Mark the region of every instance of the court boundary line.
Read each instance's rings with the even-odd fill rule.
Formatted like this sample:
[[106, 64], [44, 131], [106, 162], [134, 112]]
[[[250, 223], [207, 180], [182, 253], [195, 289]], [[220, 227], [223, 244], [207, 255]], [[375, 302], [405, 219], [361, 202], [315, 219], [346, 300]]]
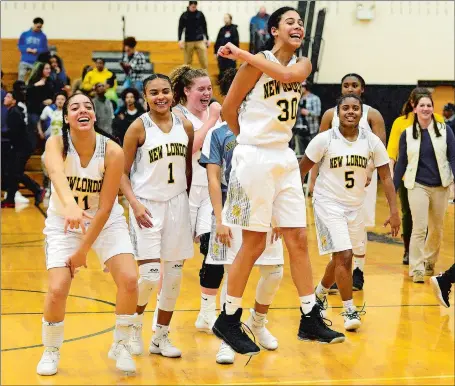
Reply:
[[[405, 377], [367, 378], [336, 379], [315, 380], [301, 381], [290, 381], [262, 382], [236, 383], [224, 383], [225, 386], [235, 386], [240, 385], [257, 386], [264, 385], [262, 386], [275, 385], [293, 385], [318, 384], [344, 383], [347, 382], [358, 382], [389, 381], [410, 380], [443, 379], [447, 379], [454, 378], [455, 375], [436, 375], [434, 376], [411, 376]], [[206, 384], [206, 386], [214, 386], [218, 384]]]

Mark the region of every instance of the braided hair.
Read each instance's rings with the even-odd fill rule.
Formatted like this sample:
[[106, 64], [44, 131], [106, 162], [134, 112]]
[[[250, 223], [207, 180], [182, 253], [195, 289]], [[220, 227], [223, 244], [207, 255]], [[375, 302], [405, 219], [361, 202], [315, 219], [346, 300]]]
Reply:
[[[418, 140], [419, 132], [422, 130], [420, 124], [419, 125], [417, 114], [415, 114], [414, 117], [413, 128], [412, 133], [413, 131], [413, 138]], [[422, 98], [428, 98], [431, 102], [432, 106], [434, 106], [434, 103], [432, 98], [430, 94], [419, 94], [421, 95], [417, 95], [415, 101], [414, 106], [417, 106], [419, 102]], [[432, 114], [432, 119], [434, 126], [436, 137], [440, 137], [441, 135], [434, 114]], [[419, 126], [417, 129], [417, 125]]]
[[[70, 127], [68, 123], [63, 119], [62, 133], [63, 147], [63, 158], [65, 159], [67, 155], [69, 147], [69, 133]], [[95, 132], [108, 138], [112, 140], [118, 144], [120, 142], [117, 138], [103, 130], [98, 127], [95, 121], [94, 126]], [[63, 106], [62, 111], [63, 118], [68, 115], [68, 111], [69, 101], [76, 96], [82, 94], [74, 94], [68, 98], [65, 102]], [[88, 101], [89, 101], [95, 111], [95, 107], [93, 101], [87, 96]]]
[[170, 75], [171, 84], [174, 96], [173, 106], [186, 103], [187, 99], [185, 94], [184, 89], [192, 86], [195, 79], [205, 77], [209, 77], [208, 72], [204, 69], [194, 69], [188, 65], [182, 65], [173, 70]]
[[[159, 73], [154, 73], [146, 78], [143, 82], [143, 93], [145, 100], [146, 93], [146, 89], [149, 82], [154, 80], [157, 79], [163, 79], [167, 81], [171, 87], [171, 91], [172, 90], [172, 86], [171, 79], [167, 76], [163, 74]], [[145, 111], [149, 112], [150, 111], [150, 107], [147, 102], [147, 110]], [[126, 94], [125, 92], [125, 96], [126, 98]], [[128, 91], [131, 92], [133, 91]]]

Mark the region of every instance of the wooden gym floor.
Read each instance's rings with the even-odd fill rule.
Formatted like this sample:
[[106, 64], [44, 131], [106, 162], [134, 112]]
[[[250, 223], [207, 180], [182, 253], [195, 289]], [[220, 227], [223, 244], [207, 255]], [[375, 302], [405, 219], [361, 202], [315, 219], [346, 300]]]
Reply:
[[[59, 372], [55, 377], [39, 377], [35, 371], [42, 352], [41, 341], [41, 322], [43, 302], [47, 286], [43, 246], [44, 215], [32, 205], [2, 210], [1, 311], [1, 385], [36, 384], [40, 385], [171, 384], [247, 384], [251, 385], [292, 384], [454, 384], [454, 308], [446, 309], [438, 306], [426, 277], [426, 284], [413, 284], [407, 276], [407, 269], [401, 263], [403, 249], [400, 240], [391, 240], [382, 226], [371, 229], [373, 241], [369, 242], [365, 274], [365, 291], [354, 293], [355, 305], [360, 306], [366, 303], [366, 312], [361, 329], [356, 333], [347, 333], [347, 341], [333, 346], [299, 341], [296, 336], [300, 316], [298, 298], [291, 280], [287, 259], [284, 280], [268, 315], [268, 327], [279, 340], [280, 347], [274, 352], [262, 352], [245, 367], [248, 358], [237, 355], [235, 365], [216, 365], [215, 356], [220, 342], [217, 338], [196, 331], [194, 325], [200, 302], [198, 273], [202, 258], [195, 247], [195, 257], [185, 265], [182, 287], [171, 329], [171, 339], [184, 353], [180, 360], [145, 354], [137, 359], [138, 375], [128, 378], [116, 371], [114, 363], [106, 357], [111, 343], [114, 318], [115, 287], [110, 276], [101, 272], [97, 259], [90, 253], [88, 269], [76, 274], [68, 301], [65, 325], [65, 342], [62, 348]], [[444, 242], [436, 271], [444, 271], [454, 262], [454, 206], [450, 204], [445, 220]], [[320, 279], [328, 259], [318, 255], [311, 205], [308, 201], [309, 229], [308, 236], [315, 283]], [[337, 330], [343, 331], [341, 300], [335, 295], [329, 297], [329, 316]], [[258, 274], [255, 270], [250, 280], [244, 300], [244, 321], [248, 315], [247, 308], [253, 304]], [[147, 349], [150, 336], [155, 299], [154, 295], [145, 317], [144, 339]], [[383, 222], [388, 212], [384, 197], [380, 192], [377, 207], [377, 225]]]

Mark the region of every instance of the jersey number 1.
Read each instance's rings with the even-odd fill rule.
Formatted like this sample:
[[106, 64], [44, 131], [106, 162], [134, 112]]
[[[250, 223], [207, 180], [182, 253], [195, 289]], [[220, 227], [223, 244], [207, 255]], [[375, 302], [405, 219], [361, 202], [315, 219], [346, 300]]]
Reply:
[[[297, 98], [294, 97], [290, 102], [286, 99], [282, 99], [277, 102], [277, 105], [282, 109], [282, 113], [278, 116], [278, 120], [284, 122], [288, 121], [290, 117], [293, 121], [297, 116], [297, 112], [298, 102]], [[289, 111], [289, 107], [291, 107], [291, 111]]]
[[[84, 196], [82, 200], [83, 204], [83, 210], [87, 210], [89, 209], [88, 200], [88, 196], [86, 196], [88, 195]], [[79, 198], [77, 195], [75, 198], [76, 203], [79, 205]]]
[[169, 168], [169, 176], [168, 183], [171, 184], [175, 182], [175, 181], [173, 177], [173, 163], [169, 163], [168, 170]]

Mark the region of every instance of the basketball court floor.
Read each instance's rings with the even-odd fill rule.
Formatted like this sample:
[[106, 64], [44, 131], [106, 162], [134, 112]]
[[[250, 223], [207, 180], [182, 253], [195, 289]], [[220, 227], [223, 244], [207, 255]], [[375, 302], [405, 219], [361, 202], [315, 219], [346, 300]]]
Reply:
[[[41, 338], [41, 321], [44, 297], [47, 289], [42, 230], [45, 216], [33, 205], [2, 210], [1, 283], [1, 385], [97, 385], [118, 384], [143, 385], [178, 384], [269, 385], [326, 384], [341, 385], [380, 384], [384, 385], [409, 384], [454, 384], [454, 307], [448, 309], [440, 307], [434, 297], [427, 277], [424, 284], [413, 284], [402, 261], [402, 240], [390, 238], [389, 230], [380, 225], [389, 213], [382, 191], [377, 204], [377, 226], [371, 229], [365, 272], [365, 290], [353, 294], [356, 306], [366, 305], [361, 329], [355, 333], [346, 333], [347, 339], [343, 344], [329, 345], [298, 341], [297, 332], [300, 315], [298, 298], [290, 276], [287, 254], [283, 283], [269, 312], [267, 328], [279, 339], [279, 348], [274, 352], [263, 351], [246, 365], [248, 358], [237, 355], [235, 365], [218, 365], [214, 360], [220, 341], [213, 336], [197, 332], [194, 325], [200, 305], [199, 272], [202, 257], [195, 246], [195, 257], [185, 264], [182, 289], [171, 325], [171, 340], [184, 353], [181, 359], [172, 359], [146, 354], [136, 360], [138, 371], [136, 377], [127, 377], [115, 369], [115, 363], [106, 357], [113, 338], [115, 287], [111, 277], [101, 271], [96, 257], [90, 252], [87, 269], [83, 269], [76, 275], [67, 304], [65, 335], [58, 375], [51, 377], [41, 377], [36, 374], [36, 366], [42, 353]], [[436, 266], [437, 272], [447, 269], [454, 261], [454, 205], [450, 205], [445, 219], [444, 240], [440, 258]], [[308, 200], [308, 235], [315, 285], [320, 279], [329, 257], [318, 255], [311, 203]], [[343, 331], [341, 300], [337, 294], [329, 297], [328, 315], [336, 330]], [[249, 316], [248, 307], [253, 306], [255, 289], [259, 274], [255, 271], [250, 279], [244, 300], [244, 321]], [[154, 295], [145, 316], [144, 339], [147, 348], [152, 335], [151, 326], [156, 301]], [[453, 292], [450, 301], [454, 303]]]

